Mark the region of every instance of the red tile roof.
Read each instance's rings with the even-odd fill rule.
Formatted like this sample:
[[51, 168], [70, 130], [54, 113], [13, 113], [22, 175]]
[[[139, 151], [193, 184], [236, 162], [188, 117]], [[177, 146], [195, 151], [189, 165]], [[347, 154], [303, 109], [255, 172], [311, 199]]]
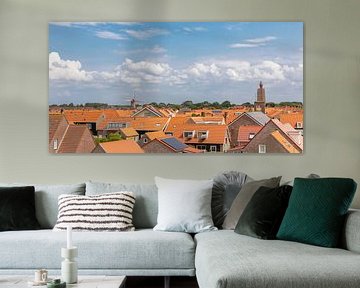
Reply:
[[118, 117], [131, 117], [131, 115], [136, 111], [132, 109], [122, 109], [120, 110], [115, 110], [117, 114]]
[[294, 128], [297, 128], [296, 124], [299, 123], [303, 124], [303, 113], [283, 113], [279, 115], [275, 118], [278, 118], [283, 124], [288, 123]]
[[[174, 128], [170, 129], [170, 127], [164, 132], [169, 132], [173, 133], [173, 136], [178, 138], [183, 142], [189, 144], [223, 144], [224, 140], [227, 135], [227, 125], [200, 125], [194, 124], [192, 125], [187, 124], [183, 125], [179, 125]], [[195, 131], [195, 134], [193, 138], [183, 138], [183, 131]], [[205, 139], [199, 139], [197, 133], [203, 131], [208, 131], [208, 137]]]
[[49, 114], [49, 143], [50, 143], [54, 136], [59, 126], [62, 121], [66, 121], [65, 117], [61, 114]]
[[278, 142], [290, 153], [299, 153], [299, 151], [294, 147], [292, 143], [291, 143], [284, 137], [282, 135], [279, 131], [275, 131], [271, 133], [271, 136]]
[[126, 128], [120, 128], [120, 131], [123, 132], [121, 133], [125, 135], [125, 137], [130, 137], [137, 136], [139, 135], [134, 128], [130, 127]]
[[240, 142], [248, 142], [252, 139], [250, 139], [250, 134], [252, 134], [256, 135], [262, 128], [262, 126], [241, 126], [239, 127], [238, 140]]
[[[83, 142], [83, 138], [87, 132], [87, 137], [92, 137], [90, 132], [86, 125], [69, 125], [64, 136], [57, 153], [77, 153], [79, 148], [81, 151], [81, 145], [87, 145]], [[90, 151], [82, 151], [85, 152], [89, 153], [92, 151], [88, 150]], [[94, 144], [91, 150], [95, 148], [95, 144]]]
[[300, 132], [296, 130], [288, 123], [284, 124], [282, 123], [277, 119], [272, 119], [271, 121], [291, 139], [297, 147], [298, 146], [302, 151], [303, 149], [303, 137], [300, 133]]
[[117, 140], [119, 141], [114, 141], [101, 143], [99, 144], [103, 150], [107, 153], [132, 153], [130, 154], [137, 153], [144, 153], [144, 152], [138, 144], [133, 140]]
[[[150, 141], [157, 138], [159, 139], [161, 138], [165, 138], [168, 136], [162, 131], [156, 131], [152, 132], [148, 132], [144, 134], [149, 138]], [[169, 135], [168, 137], [170, 137]]]
[[187, 121], [189, 125], [190, 124], [205, 124], [214, 125], [225, 124], [224, 118], [221, 116], [215, 116], [211, 117], [192, 117]]
[[104, 111], [100, 110], [65, 110], [63, 114], [64, 114], [67, 120], [70, 124], [78, 122], [97, 122]]
[[164, 117], [137, 117], [131, 121], [130, 127], [132, 127], [136, 130], [141, 131], [156, 131], [163, 130], [164, 126], [165, 126], [169, 119], [170, 118]]

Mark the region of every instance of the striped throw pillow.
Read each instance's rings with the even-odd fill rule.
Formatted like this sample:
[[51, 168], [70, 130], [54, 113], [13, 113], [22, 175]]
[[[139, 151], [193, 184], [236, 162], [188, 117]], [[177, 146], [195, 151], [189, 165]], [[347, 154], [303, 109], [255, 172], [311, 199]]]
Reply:
[[109, 193], [98, 195], [88, 196], [68, 195], [64, 194], [59, 196], [58, 201], [58, 218], [54, 230], [57, 231], [66, 230], [68, 225], [72, 226], [73, 231], [133, 231], [134, 227], [132, 221], [132, 213], [135, 202], [135, 197], [133, 192], [121, 192]]

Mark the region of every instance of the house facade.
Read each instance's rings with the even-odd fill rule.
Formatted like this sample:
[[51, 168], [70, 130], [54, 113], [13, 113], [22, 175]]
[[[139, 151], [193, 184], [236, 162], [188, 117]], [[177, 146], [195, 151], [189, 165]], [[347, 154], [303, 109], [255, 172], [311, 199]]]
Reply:
[[273, 119], [267, 123], [254, 137], [240, 152], [247, 153], [302, 153], [303, 149], [303, 136], [289, 125], [283, 124], [276, 119]]
[[239, 141], [239, 128], [243, 126], [256, 126], [261, 127], [265, 125], [270, 119], [267, 115], [262, 112], [246, 112], [241, 114], [236, 118], [228, 125], [229, 129], [230, 137], [230, 142], [231, 148], [236, 148], [239, 144], [238, 139]]

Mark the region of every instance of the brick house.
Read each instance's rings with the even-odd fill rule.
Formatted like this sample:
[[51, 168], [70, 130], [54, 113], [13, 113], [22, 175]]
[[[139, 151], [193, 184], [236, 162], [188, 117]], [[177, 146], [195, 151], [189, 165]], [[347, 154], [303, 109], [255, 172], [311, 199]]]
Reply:
[[91, 153], [96, 146], [93, 136], [87, 125], [79, 125], [69, 124], [68, 122], [62, 114], [49, 114], [49, 152], [54, 154], [63, 153]]
[[148, 132], [142, 135], [138, 142], [140, 146], [142, 146], [157, 138], [159, 139], [164, 138], [168, 137], [167, 136], [163, 131], [156, 131], [152, 132]]
[[[303, 149], [303, 137], [300, 132], [292, 128], [290, 124], [282, 124], [279, 120], [275, 119], [271, 119], [252, 139], [241, 151], [241, 152], [246, 153], [302, 153]], [[239, 150], [235, 151], [230, 152], [240, 152]]]
[[80, 125], [86, 125], [90, 130], [93, 135], [97, 135], [97, 127], [105, 117], [102, 110], [65, 110], [63, 113], [65, 117], [69, 124]]
[[229, 135], [227, 125], [212, 125], [182, 124], [184, 125], [179, 124], [171, 127], [170, 124], [165, 131], [166, 134], [171, 135], [177, 138], [182, 142], [197, 149], [202, 150], [206, 152], [226, 152], [230, 148]]
[[120, 128], [119, 132], [123, 139], [128, 140], [133, 140], [137, 142], [138, 140], [139, 142], [139, 135], [134, 128], [130, 127], [126, 128]]
[[185, 144], [178, 140], [177, 138], [173, 137], [167, 137], [165, 138], [156, 138], [151, 141], [147, 143], [142, 147], [145, 153], [203, 153], [204, 151], [196, 149]]
[[262, 112], [246, 112], [241, 114], [236, 118], [228, 125], [229, 129], [230, 139], [231, 148], [237, 147], [239, 143], [238, 144], [239, 134], [239, 128], [242, 126], [256, 126], [263, 127], [270, 119], [267, 115]]

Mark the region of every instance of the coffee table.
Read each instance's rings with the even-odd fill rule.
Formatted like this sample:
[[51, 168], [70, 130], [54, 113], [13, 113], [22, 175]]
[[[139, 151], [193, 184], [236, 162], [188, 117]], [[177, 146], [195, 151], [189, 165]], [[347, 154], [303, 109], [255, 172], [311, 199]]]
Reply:
[[[126, 276], [90, 276], [82, 275], [78, 277], [78, 284], [68, 284], [66, 288], [125, 288]], [[28, 286], [28, 282], [33, 280], [33, 276], [0, 276], [0, 288], [19, 288], [30, 287], [43, 288], [47, 286]], [[50, 278], [57, 278], [50, 275]]]

